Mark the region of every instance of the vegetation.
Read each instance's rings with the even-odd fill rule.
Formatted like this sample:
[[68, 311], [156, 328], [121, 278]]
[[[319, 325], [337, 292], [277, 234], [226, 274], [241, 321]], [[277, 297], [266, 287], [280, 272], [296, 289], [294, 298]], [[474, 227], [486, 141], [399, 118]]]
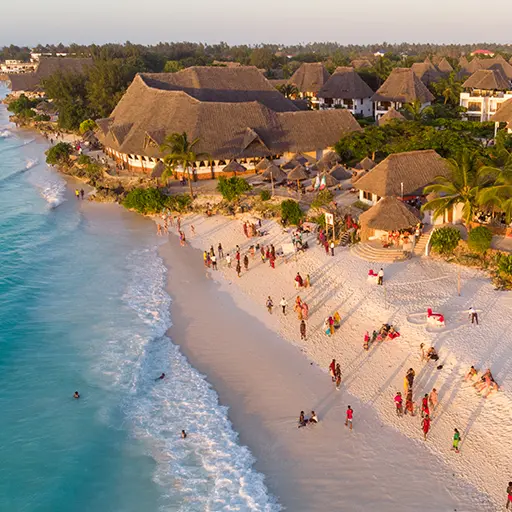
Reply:
[[298, 225], [303, 218], [304, 214], [300, 208], [299, 204], [295, 201], [290, 199], [282, 202], [281, 205], [281, 216], [282, 222], [286, 225], [290, 224], [293, 225]]
[[261, 201], [268, 201], [270, 200], [272, 196], [270, 191], [268, 190], [262, 190], [260, 193], [260, 197]]
[[512, 254], [502, 254], [500, 258], [499, 259], [498, 266], [499, 272], [507, 276], [512, 276]]
[[467, 243], [470, 250], [476, 253], [480, 254], [484, 254], [490, 249], [493, 235], [491, 231], [487, 227], [483, 226], [479, 226], [471, 230], [469, 234]]
[[190, 196], [185, 194], [181, 195], [167, 196], [159, 188], [137, 188], [128, 192], [122, 203], [126, 208], [131, 209], [143, 214], [155, 214], [160, 213], [163, 209], [168, 208], [173, 211], [183, 212], [189, 207], [192, 201]]
[[431, 247], [433, 251], [444, 255], [448, 254], [453, 253], [458, 244], [461, 239], [460, 232], [456, 228], [450, 227], [444, 227], [434, 231], [431, 238]]
[[277, 87], [277, 88], [286, 98], [291, 99], [296, 97], [299, 93], [299, 91], [295, 85], [291, 84], [282, 84]]
[[94, 130], [97, 126], [94, 120], [90, 119], [86, 119], [85, 121], [81, 122], [79, 127], [79, 131], [82, 135], [87, 132], [90, 131]]
[[69, 165], [70, 159], [70, 155], [72, 154], [73, 150], [72, 146], [68, 143], [64, 142], [59, 142], [46, 151], [46, 163], [50, 165]]
[[76, 161], [77, 165], [81, 166], [85, 166], [93, 162], [90, 156], [84, 154], [80, 154], [82, 155], [79, 155]]
[[208, 155], [204, 153], [194, 153], [194, 147], [200, 140], [197, 138], [189, 142], [187, 134], [184, 132], [182, 133], [174, 133], [166, 137], [164, 143], [160, 146], [160, 150], [166, 154], [164, 161], [166, 168], [162, 176], [164, 178], [172, 175], [179, 165], [187, 175], [190, 195], [193, 199], [192, 179], [191, 170], [195, 161], [200, 160]]
[[251, 187], [245, 179], [236, 176], [228, 178], [221, 176], [218, 180], [217, 189], [221, 194], [224, 199], [230, 202], [238, 201], [242, 195], [251, 189]]
[[18, 98], [11, 101], [8, 106], [8, 110], [14, 114], [19, 120], [24, 121], [36, 117], [36, 113], [32, 109], [38, 104], [39, 100], [31, 100], [23, 94]]
[[316, 208], [321, 208], [328, 205], [329, 204], [333, 201], [333, 197], [334, 197], [331, 191], [327, 189], [326, 189], [319, 191], [314, 199], [311, 204], [311, 207]]

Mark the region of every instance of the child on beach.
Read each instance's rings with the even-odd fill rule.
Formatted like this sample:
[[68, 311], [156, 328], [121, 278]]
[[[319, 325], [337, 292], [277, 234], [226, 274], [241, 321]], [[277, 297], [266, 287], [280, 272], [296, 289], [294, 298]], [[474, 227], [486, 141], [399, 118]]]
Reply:
[[396, 406], [396, 410], [397, 416], [401, 417], [403, 414], [403, 401], [402, 397], [401, 392], [397, 392], [396, 396], [394, 397], [394, 401]]
[[227, 267], [230, 268], [231, 268], [231, 262], [232, 260], [230, 255], [229, 252], [226, 256]]
[[247, 254], [246, 253], [243, 259], [243, 262], [245, 270], [246, 271], [248, 271], [249, 261]]
[[266, 302], [266, 306], [269, 313], [270, 314], [272, 314], [273, 304], [272, 298], [269, 295], [268, 298]]
[[346, 417], [345, 426], [349, 426], [350, 430], [352, 430], [353, 411], [350, 406], [349, 404], [346, 413]]
[[460, 441], [460, 434], [457, 428], [455, 428], [454, 431], [453, 441], [452, 450], [456, 452], [457, 453], [459, 453], [459, 448], [458, 448]]

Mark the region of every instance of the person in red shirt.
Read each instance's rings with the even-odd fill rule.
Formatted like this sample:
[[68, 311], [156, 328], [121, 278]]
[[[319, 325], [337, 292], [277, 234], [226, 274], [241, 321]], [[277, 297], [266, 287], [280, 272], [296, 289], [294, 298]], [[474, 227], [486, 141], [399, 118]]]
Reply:
[[346, 413], [346, 417], [345, 426], [349, 426], [350, 430], [352, 430], [353, 411], [350, 406], [349, 404]]
[[429, 414], [428, 395], [428, 394], [425, 394], [422, 400], [422, 409], [421, 413], [422, 417], [423, 418], [430, 415]]
[[403, 405], [402, 407], [403, 401], [401, 393], [402, 392], [397, 392], [397, 393], [394, 399], [396, 405], [396, 409], [397, 415], [401, 417], [403, 414]]
[[296, 289], [301, 288], [303, 285], [303, 280], [300, 274], [301, 273], [297, 273], [296, 278], [295, 276]]
[[428, 414], [427, 414], [423, 420], [422, 423], [422, 428], [424, 435], [424, 439], [426, 442], [427, 438], [427, 435], [429, 431], [430, 427], [430, 418]]
[[335, 382], [335, 377], [336, 361], [337, 360], [333, 359], [329, 366], [329, 372], [331, 376], [332, 382]]

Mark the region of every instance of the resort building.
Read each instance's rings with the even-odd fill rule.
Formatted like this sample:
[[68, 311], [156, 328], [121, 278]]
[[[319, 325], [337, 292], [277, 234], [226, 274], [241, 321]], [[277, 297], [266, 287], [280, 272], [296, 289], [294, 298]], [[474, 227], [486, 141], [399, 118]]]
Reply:
[[496, 123], [503, 122], [508, 124], [506, 126], [508, 133], [512, 134], [512, 97], [499, 105], [499, 109], [497, 111], [490, 120]]
[[352, 67], [338, 67], [322, 88], [317, 95], [320, 109], [341, 108], [349, 110], [352, 114], [368, 117], [373, 116], [373, 105], [371, 98], [374, 92], [358, 74]]
[[498, 69], [479, 69], [466, 80], [463, 85], [463, 92], [460, 93], [460, 106], [467, 109], [465, 116], [469, 120], [485, 122], [490, 120], [504, 102], [512, 98], [512, 82]]
[[411, 69], [418, 78], [427, 86], [434, 82], [439, 81], [442, 77], [441, 73], [438, 70], [431, 62], [428, 58], [422, 63], [414, 63], [411, 67]]
[[52, 57], [51, 58], [41, 57], [38, 64], [35, 72], [31, 72], [20, 74], [10, 74], [9, 77], [12, 93], [16, 95], [24, 94], [28, 96], [42, 96], [43, 92], [41, 85], [42, 80], [49, 78], [50, 76], [59, 71], [66, 73], [82, 73], [87, 67], [92, 65], [93, 62], [91, 58], [74, 58]]
[[442, 60], [437, 64], [437, 68], [439, 72], [440, 72], [442, 76], [447, 76], [454, 71], [453, 67], [452, 66], [448, 61], [446, 58], [442, 58]]
[[299, 92], [299, 98], [308, 100], [313, 108], [318, 108], [319, 100], [317, 95], [326, 83], [330, 76], [323, 63], [303, 63], [295, 72], [287, 82], [296, 86]]
[[469, 62], [465, 61], [464, 65], [461, 65], [461, 69], [458, 74], [459, 78], [470, 76], [477, 71], [482, 69], [486, 70], [493, 69], [501, 72], [504, 76], [510, 80], [512, 80], [512, 65], [501, 56], [493, 58], [474, 58]]
[[434, 98], [426, 86], [416, 75], [412, 69], [406, 68], [394, 68], [388, 78], [377, 91], [373, 96], [375, 118], [379, 119], [391, 109], [400, 110], [405, 104], [420, 101], [422, 109], [430, 105]]
[[[107, 153], [128, 169], [150, 174], [157, 163], [163, 161], [164, 155], [159, 148], [169, 134], [185, 132], [190, 140], [199, 139], [193, 150], [202, 157], [193, 166], [193, 179], [210, 179], [219, 175], [229, 163], [235, 160], [250, 172], [254, 172], [260, 161], [266, 159], [281, 162], [287, 161], [297, 153], [320, 159], [342, 136], [362, 129], [348, 110], [301, 111], [273, 87], [255, 67], [224, 68], [220, 67], [192, 67], [176, 73], [162, 74], [138, 74], [108, 119], [98, 119], [97, 136]], [[184, 172], [178, 169], [178, 176]]]
[[31, 62], [25, 62], [18, 60], [7, 59], [5, 62], [0, 64], [0, 72], [10, 74], [8, 73], [16, 74], [20, 73], [24, 73], [35, 70], [35, 64]]

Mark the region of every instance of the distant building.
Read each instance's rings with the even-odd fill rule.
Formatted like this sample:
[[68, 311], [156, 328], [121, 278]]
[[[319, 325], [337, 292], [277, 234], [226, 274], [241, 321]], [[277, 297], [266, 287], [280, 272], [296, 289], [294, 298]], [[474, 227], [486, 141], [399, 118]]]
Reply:
[[361, 115], [365, 117], [369, 117], [373, 115], [373, 105], [371, 98], [374, 92], [355, 71], [353, 67], [338, 67], [317, 94], [319, 102], [320, 109], [339, 108], [343, 108], [348, 110], [355, 115]]
[[384, 57], [386, 52], [383, 50], [378, 50], [372, 54], [376, 57]]
[[460, 78], [468, 77], [480, 69], [495, 69], [501, 71], [504, 76], [511, 80], [512, 80], [512, 65], [501, 56], [493, 58], [473, 58], [469, 63], [466, 59], [465, 65], [461, 65], [461, 69], [458, 74], [459, 79]]
[[[299, 111], [295, 104], [279, 93], [255, 67], [191, 67], [176, 73], [138, 74], [108, 119], [97, 119], [97, 136], [107, 153], [126, 168], [148, 174], [165, 156], [159, 148], [169, 134], [186, 132], [190, 140], [199, 139], [195, 151], [205, 155], [193, 165], [193, 179], [210, 179], [218, 176], [226, 166], [234, 161], [253, 173], [260, 160], [286, 161], [298, 152], [319, 159], [345, 134], [362, 130], [350, 112], [345, 110], [313, 111]], [[185, 171], [177, 169], [179, 176]], [[234, 163], [229, 169], [237, 167]]]
[[15, 95], [25, 94], [31, 96], [40, 96], [44, 94], [41, 86], [41, 82], [55, 73], [59, 71], [77, 73], [82, 73], [87, 67], [92, 65], [93, 62], [91, 58], [73, 58], [53, 57], [51, 58], [41, 57], [38, 64], [35, 72], [29, 72], [21, 74], [10, 74], [9, 77], [12, 93]]
[[479, 121], [483, 122], [490, 121], [492, 116], [497, 112], [502, 103], [512, 98], [512, 83], [499, 69], [480, 69], [473, 73], [463, 84], [463, 92], [460, 93], [460, 106], [467, 109], [465, 115], [468, 120]]
[[454, 70], [452, 66], [448, 61], [447, 59], [443, 57], [437, 65], [437, 68], [441, 75], [446, 76], [453, 72]]
[[18, 60], [10, 60], [5, 60], [5, 62], [0, 65], [0, 72], [10, 74], [8, 73], [16, 74], [20, 73], [24, 73], [35, 70], [35, 63], [29, 63]]
[[490, 57], [494, 57], [495, 53], [489, 50], [485, 49], [478, 49], [470, 53], [471, 56], [479, 56]]
[[319, 101], [317, 95], [326, 83], [330, 76], [323, 63], [303, 63], [290, 78], [288, 82], [296, 86], [299, 92], [299, 98], [309, 100], [314, 108], [318, 108]]
[[372, 63], [367, 59], [355, 59], [351, 61], [351, 65], [354, 69], [358, 70], [363, 69], [367, 69], [372, 68]]
[[437, 69], [428, 58], [422, 63], [414, 63], [411, 67], [411, 69], [420, 80], [427, 86], [435, 82], [439, 81], [442, 77], [441, 73]]
[[406, 68], [394, 68], [387, 79], [372, 97], [374, 104], [374, 110], [375, 118], [379, 119], [391, 109], [400, 110], [406, 104], [416, 101], [420, 101], [422, 109], [430, 105], [434, 98], [426, 86], [416, 75], [412, 69]]

